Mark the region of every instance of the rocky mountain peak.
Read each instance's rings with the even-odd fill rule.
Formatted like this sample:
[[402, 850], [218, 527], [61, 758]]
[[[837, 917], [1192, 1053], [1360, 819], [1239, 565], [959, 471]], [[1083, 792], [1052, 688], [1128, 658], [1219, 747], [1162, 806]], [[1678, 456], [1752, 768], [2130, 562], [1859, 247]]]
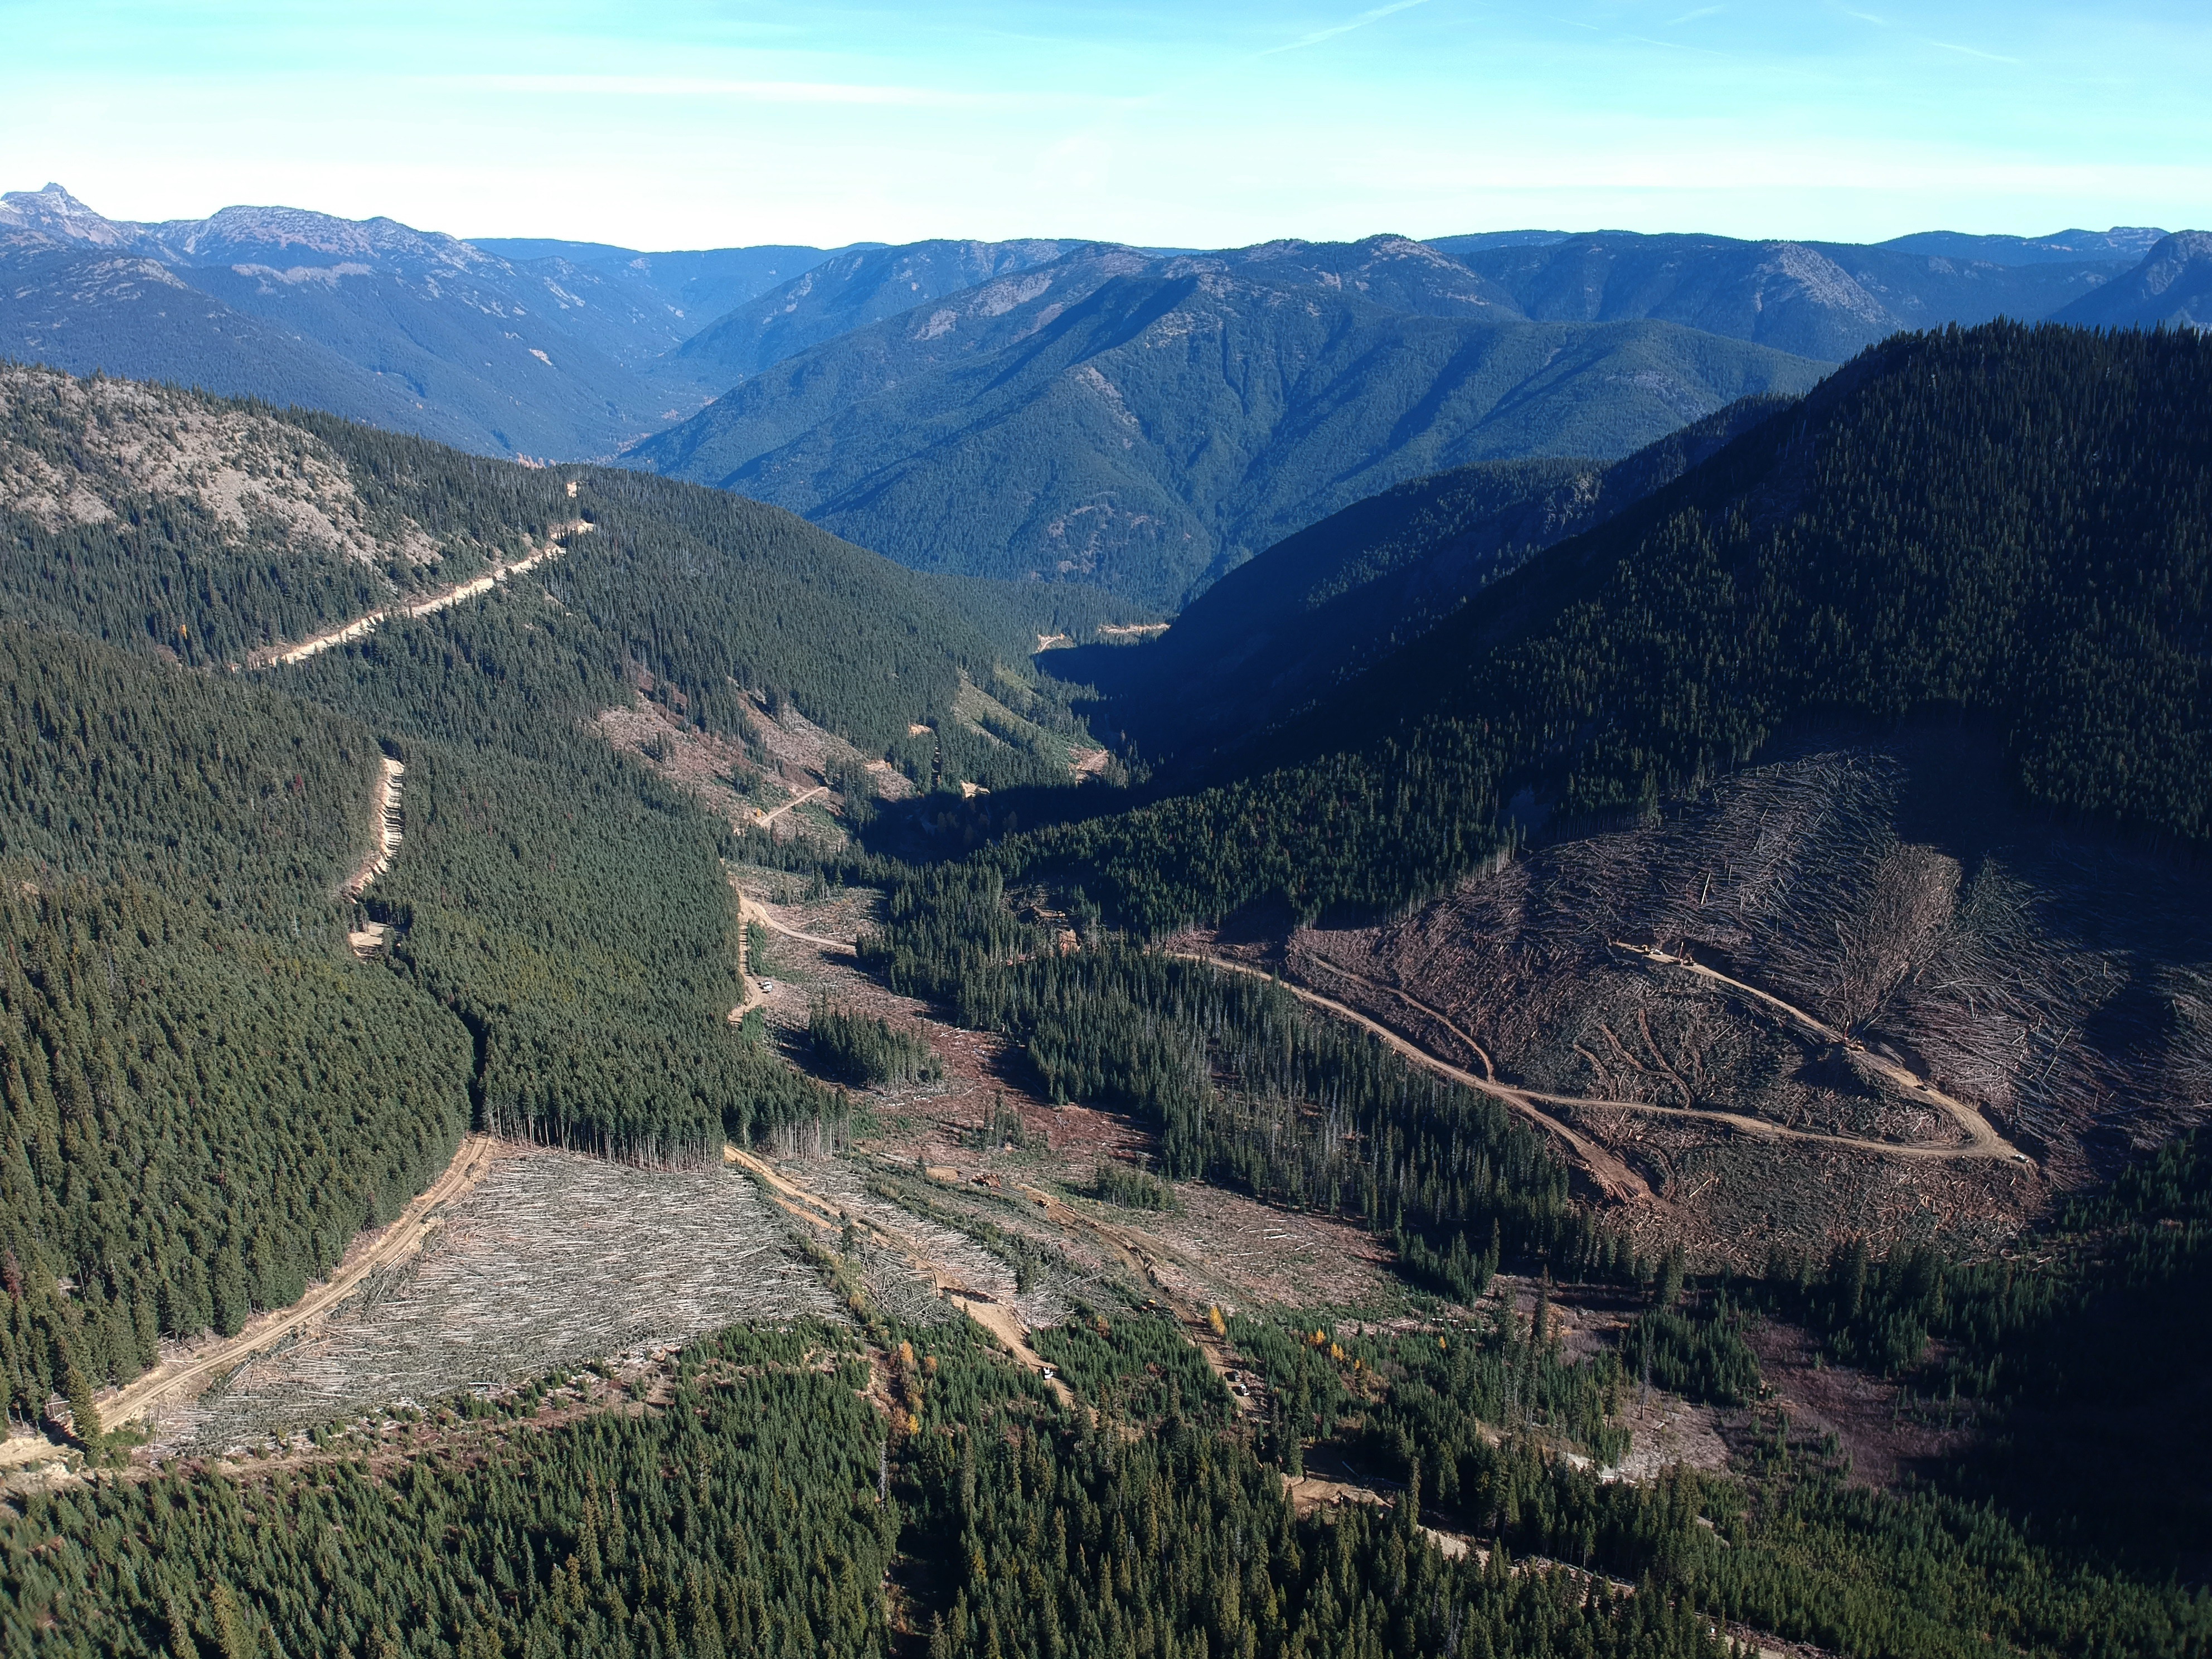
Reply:
[[137, 241], [136, 228], [110, 221], [81, 201], [58, 182], [50, 182], [39, 191], [0, 193], [0, 225], [47, 236], [57, 240], [106, 247], [129, 247]]
[[166, 254], [181, 263], [220, 264], [246, 262], [285, 265], [316, 259], [349, 260], [410, 271], [426, 267], [451, 271], [470, 270], [498, 263], [471, 245], [444, 234], [420, 232], [385, 216], [359, 222], [285, 206], [229, 206], [204, 219], [176, 221], [147, 228], [148, 234]]

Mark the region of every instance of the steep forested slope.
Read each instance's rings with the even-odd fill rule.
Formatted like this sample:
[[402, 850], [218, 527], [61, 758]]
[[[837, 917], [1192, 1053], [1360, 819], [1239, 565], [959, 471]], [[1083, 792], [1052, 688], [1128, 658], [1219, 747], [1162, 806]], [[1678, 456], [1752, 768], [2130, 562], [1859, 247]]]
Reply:
[[[467, 670], [462, 702], [422, 712], [416, 730], [461, 733], [501, 686], [540, 714], [557, 706], [575, 716], [626, 698], [641, 680], [698, 723], [738, 728], [738, 690], [787, 694], [807, 717], [878, 753], [912, 723], [949, 720], [963, 679], [988, 684], [1004, 665], [1023, 675], [1039, 635], [1100, 620], [1099, 595], [1079, 589], [1056, 595], [1003, 584], [947, 584], [915, 574], [762, 504], [625, 471], [521, 468], [325, 416], [114, 380], [74, 380], [48, 370], [0, 372], [0, 614], [170, 654], [194, 666], [240, 665], [375, 610], [417, 603], [499, 562], [554, 550], [534, 577], [533, 602], [442, 612], [430, 636], [480, 664], [496, 651], [496, 675]], [[395, 619], [366, 652], [387, 656], [422, 631]]]
[[1831, 711], [1889, 719], [1933, 706], [1985, 714], [2002, 726], [2012, 777], [2026, 799], [2196, 843], [2212, 835], [2206, 646], [2212, 434], [2193, 412], [2212, 405], [2212, 348], [2197, 335], [2112, 335], [2003, 325], [1902, 339], [1869, 354], [1816, 398], [1778, 415], [1613, 522], [1554, 549], [1365, 678], [1283, 744], [1295, 764], [1021, 848], [1016, 860], [1082, 861], [1132, 917], [1155, 927], [1277, 895], [1304, 915], [1340, 902], [1393, 907], [1435, 889], [1505, 840], [1505, 805], [1517, 790], [1571, 817], [1636, 811], [1747, 758], [1789, 720]]
[[1774, 399], [1746, 399], [1612, 465], [1572, 460], [1481, 463], [1413, 482], [1361, 501], [1284, 540], [1231, 573], [1182, 611], [1167, 633], [1137, 650], [1091, 647], [1051, 668], [1094, 681], [1108, 696], [1104, 723], [1128, 732], [1148, 756], [1176, 755], [1187, 763], [1210, 750], [1243, 745], [1390, 650], [1411, 641], [1538, 550], [1603, 521], [1705, 458], [1778, 407]]
[[11, 1277], [0, 1351], [12, 1411], [35, 1418], [52, 1390], [133, 1375], [152, 1360], [156, 1335], [237, 1329], [251, 1307], [285, 1304], [336, 1261], [356, 1229], [388, 1216], [445, 1163], [469, 1120], [469, 1034], [448, 1012], [387, 972], [351, 960], [337, 887], [367, 848], [377, 744], [366, 727], [264, 690], [212, 679], [11, 625], [0, 629], [0, 747], [7, 787], [0, 809], [0, 921], [8, 939], [0, 1000], [8, 1148], [0, 1174], [0, 1248]]
[[1279, 244], [1225, 254], [1153, 260], [1128, 249], [1091, 248], [841, 337], [774, 365], [688, 422], [629, 452], [637, 465], [772, 500], [919, 568], [1097, 584], [1140, 600], [1171, 605], [1265, 545], [1378, 489], [1457, 463], [1548, 453], [1619, 456], [1749, 392], [1803, 391], [1822, 371], [1812, 362], [1662, 323], [1528, 324], [1483, 280], [1420, 244], [1380, 237], [1356, 245]]
[[[135, 1375], [161, 1336], [235, 1330], [252, 1309], [285, 1302], [441, 1168], [467, 1125], [655, 1160], [709, 1157], [723, 1138], [836, 1109], [833, 1100], [727, 1024], [740, 993], [738, 913], [720, 861], [728, 829], [607, 746], [589, 722], [644, 690], [677, 719], [743, 738], [763, 691], [879, 751], [918, 718], [951, 721], [976, 679], [1008, 698], [1042, 611], [978, 584], [954, 593], [766, 507], [631, 473], [526, 470], [334, 420], [134, 385], [15, 370], [1, 380], [0, 530], [7, 793], [0, 810], [11, 969], [0, 994], [13, 1155], [0, 1179], [0, 1248], [14, 1265], [0, 1364], [18, 1412], [40, 1413], [51, 1389]], [[404, 759], [404, 848], [364, 901], [391, 931], [379, 959], [355, 960], [341, 885], [371, 846], [374, 782], [385, 754]], [[524, 554], [552, 561], [432, 616], [404, 617], [305, 661], [254, 669], [272, 646], [378, 609], [410, 605]], [[977, 734], [1016, 769], [1036, 757]]]
[[[1839, 1229], [1984, 1249], [2040, 1202], [2021, 1170], [2063, 1187], [2103, 1179], [2203, 1117], [2212, 1080], [2212, 903], [2198, 860], [2212, 826], [2209, 643], [2212, 359], [2200, 337], [2000, 327], [1896, 341], [1603, 525], [1553, 547], [1242, 757], [1232, 782], [1115, 818], [1013, 838], [988, 857], [1015, 879], [1051, 878], [1144, 930], [1223, 921], [1234, 946], [1468, 1067], [1566, 1101], [1629, 1103], [1576, 1121], [1698, 1218], [1717, 1254], [1820, 1247]], [[1987, 1149], [1943, 1177], [1944, 1200], [1881, 1175], [1861, 1149], [1886, 1136], [1957, 1158], [1963, 1122]], [[1854, 1063], [1875, 1051], [1965, 1104], [1947, 1127], [1920, 1091]], [[1684, 964], [1698, 963], [1802, 1011], [1805, 1024]], [[1316, 606], [1310, 627], [1324, 641], [1341, 599]], [[1753, 1131], [1716, 1145], [1721, 1112]]]

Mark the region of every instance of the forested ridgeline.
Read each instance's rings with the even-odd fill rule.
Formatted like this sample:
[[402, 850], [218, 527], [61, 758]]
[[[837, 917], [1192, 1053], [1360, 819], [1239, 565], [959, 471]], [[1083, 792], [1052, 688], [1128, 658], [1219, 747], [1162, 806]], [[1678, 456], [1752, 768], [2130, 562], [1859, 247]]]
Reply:
[[[240, 662], [254, 649], [305, 637], [384, 605], [477, 574], [489, 562], [543, 542], [556, 514], [557, 480], [416, 441], [394, 439], [326, 417], [165, 386], [8, 366], [0, 375], [0, 615], [94, 635], [131, 649], [160, 648], [198, 666]], [[344, 453], [348, 439], [368, 439], [358, 458]]]
[[1172, 1179], [1204, 1176], [1275, 1202], [1355, 1218], [1373, 1230], [1410, 1235], [1422, 1269], [1471, 1297], [1504, 1252], [1522, 1263], [1547, 1259], [1565, 1276], [1625, 1279], [1646, 1272], [1622, 1241], [1570, 1202], [1566, 1168], [1497, 1101], [1420, 1072], [1367, 1035], [1305, 1014], [1286, 991], [1266, 980], [1121, 945], [1096, 933], [1078, 954], [1060, 955], [1049, 931], [1018, 921], [993, 873], [956, 868], [926, 872], [892, 887], [885, 927], [861, 941], [860, 960], [898, 992], [939, 1000], [961, 1024], [1004, 1032], [1022, 1045], [1048, 1097], [1127, 1112], [1158, 1133], [1160, 1171]]
[[237, 1330], [252, 1308], [285, 1304], [338, 1259], [356, 1229], [390, 1216], [447, 1162], [468, 1121], [469, 1036], [453, 1016], [389, 974], [351, 960], [338, 885], [368, 847], [378, 746], [362, 726], [270, 691], [127, 656], [88, 642], [0, 625], [0, 1089], [8, 1128], [0, 1152], [0, 1254], [8, 1281], [0, 1351], [10, 1411], [36, 1417], [50, 1396], [131, 1376], [151, 1362], [158, 1336]]
[[1127, 731], [1147, 756], [1177, 755], [1188, 768], [1210, 750], [1239, 748], [1388, 653], [1410, 642], [1542, 549], [1594, 527], [1673, 480], [1784, 405], [1784, 398], [1747, 397], [1611, 465], [1585, 459], [1483, 462], [1398, 485], [1285, 538], [1224, 577], [1185, 608], [1169, 631], [1135, 651], [1095, 647], [1066, 661], [1046, 659], [1053, 672], [1093, 672], [1107, 700], [1101, 723]]
[[[641, 691], [681, 725], [727, 737], [757, 740], [763, 701], [772, 714], [787, 705], [869, 754], [884, 754], [926, 786], [940, 745], [950, 773], [994, 786], [1069, 781], [1065, 748], [1042, 732], [1080, 733], [1064, 687], [1037, 684], [1025, 660], [1036, 644], [1027, 607], [953, 602], [930, 578], [895, 567], [772, 507], [620, 470], [562, 469], [580, 482], [577, 497], [562, 504], [597, 525], [528, 578], [422, 621], [392, 620], [368, 636], [280, 672], [284, 684], [392, 729], [532, 752], [564, 746], [571, 730]], [[1024, 722], [994, 734], [960, 716], [981, 685]]]
[[1829, 366], [1657, 322], [1528, 324], [1480, 291], [1480, 282], [1431, 249], [1387, 235], [1355, 245], [1285, 245], [1216, 254], [1151, 256], [1114, 246], [1079, 246], [1039, 269], [842, 333], [749, 375], [693, 418], [632, 447], [629, 463], [772, 499], [915, 568], [1044, 581], [1073, 579], [1172, 607], [1261, 549], [1381, 489], [1462, 462], [1541, 455], [1621, 456], [1746, 394], [1809, 389]]
[[1887, 720], [1934, 708], [1989, 717], [2002, 730], [2011, 779], [2027, 801], [2196, 846], [2212, 834], [2212, 695], [2204, 654], [2212, 568], [2212, 342], [2196, 333], [2115, 334], [1999, 324], [1894, 340], [1607, 525], [1542, 554], [1415, 645], [1380, 664], [1273, 748], [1279, 768], [1123, 816], [1014, 838], [995, 856], [1007, 871], [1068, 870], [1133, 925], [1155, 930], [1274, 899], [1308, 918], [1338, 904], [1392, 910], [1437, 890], [1507, 842], [1506, 806], [1518, 793], [1569, 823], [1638, 811], [1747, 759], [1789, 722], [1830, 714]]
[[[643, 684], [668, 706], [708, 729], [739, 732], [746, 717], [741, 691], [787, 696], [813, 721], [878, 754], [917, 723], [951, 726], [963, 679], [1024, 704], [1016, 712], [1073, 730], [1063, 695], [1032, 698], [1028, 659], [1044, 634], [1089, 631], [1125, 611], [1088, 587], [941, 580], [908, 570], [761, 502], [615, 468], [526, 468], [319, 414], [181, 391], [18, 369], [0, 379], [0, 614], [218, 668], [475, 575], [496, 561], [544, 549], [565, 526], [586, 524], [558, 561], [533, 573], [527, 617], [488, 623], [484, 600], [442, 613], [421, 641], [373, 656], [352, 678], [390, 678], [392, 655], [444, 659], [438, 684], [357, 690], [350, 706], [391, 718], [410, 708], [418, 732], [477, 738], [479, 716], [504, 712], [500, 690], [557, 719], [597, 712]], [[323, 661], [316, 694], [329, 698], [349, 677]], [[978, 736], [979, 765], [961, 775], [980, 778], [996, 745]]]

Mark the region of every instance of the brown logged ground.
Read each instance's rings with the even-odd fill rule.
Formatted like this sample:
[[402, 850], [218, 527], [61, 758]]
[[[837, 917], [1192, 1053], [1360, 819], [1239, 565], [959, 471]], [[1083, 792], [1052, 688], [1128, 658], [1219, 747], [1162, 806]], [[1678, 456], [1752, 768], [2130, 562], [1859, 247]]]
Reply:
[[723, 1169], [654, 1173], [565, 1152], [494, 1146], [468, 1185], [413, 1212], [422, 1226], [411, 1252], [380, 1248], [396, 1228], [361, 1253], [369, 1271], [348, 1274], [343, 1286], [263, 1320], [184, 1369], [153, 1377], [153, 1452], [163, 1455], [252, 1447], [309, 1426], [406, 1401], [423, 1402], [478, 1383], [497, 1387], [609, 1354], [676, 1341], [739, 1321], [813, 1316], [841, 1320], [842, 1311], [781, 1219], [744, 1176]]
[[1432, 1057], [1517, 1095], [1531, 1110], [1598, 1145], [1650, 1185], [1657, 1202], [1624, 1213], [1641, 1238], [1683, 1241], [1705, 1258], [1754, 1265], [1772, 1244], [1817, 1250], [1849, 1234], [1979, 1252], [2012, 1236], [2062, 1192], [2092, 1182], [2202, 1117], [2212, 1096], [2212, 872], [2015, 815], [1978, 736], [1948, 728], [1858, 747], [1817, 747], [1733, 775], [1656, 823], [1543, 846], [1379, 926], [1306, 927], [1253, 916], [1190, 947], [1268, 969], [1387, 1027]]
[[[847, 839], [839, 821], [844, 798], [828, 782], [830, 769], [866, 773], [874, 797], [889, 802], [903, 799], [916, 793], [911, 781], [888, 763], [814, 725], [789, 706], [773, 716], [759, 697], [748, 696], [754, 742], [700, 731], [647, 694], [659, 690], [681, 702], [681, 693], [657, 686], [649, 674], [637, 672], [639, 694], [629, 705], [603, 711], [596, 722], [602, 735], [617, 748], [637, 757], [671, 783], [694, 794], [711, 811], [740, 830], [766, 827], [781, 841], [802, 834], [834, 849]], [[814, 809], [800, 814], [802, 802]]]
[[[1151, 1301], [1174, 1316], [1218, 1374], [1240, 1383], [1247, 1412], [1265, 1407], [1239, 1356], [1212, 1331], [1206, 1310], [1343, 1304], [1397, 1297], [1385, 1249], [1366, 1235], [1329, 1218], [1278, 1212], [1234, 1194], [1194, 1185], [1182, 1189], [1180, 1209], [1164, 1213], [1121, 1210], [1083, 1197], [1102, 1159], [1148, 1162], [1150, 1137], [1125, 1117], [1042, 1099], [1019, 1054], [998, 1035], [952, 1027], [917, 1000], [894, 995], [856, 969], [849, 942], [876, 920], [877, 895], [856, 891], [815, 904], [796, 903], [788, 875], [744, 868], [735, 874], [747, 916], [770, 932], [766, 1018], [795, 1064], [807, 1063], [806, 1020], [817, 997], [887, 1020], [928, 1041], [945, 1062], [942, 1083], [860, 1093], [872, 1120], [848, 1158], [775, 1159], [774, 1170], [827, 1224], [851, 1220], [877, 1233], [942, 1287], [981, 1291], [988, 1300], [953, 1298], [1026, 1360], [1025, 1331], [1066, 1319], [1078, 1304], [1110, 1305], [1115, 1295]], [[961, 1225], [1025, 1238], [1058, 1261], [1023, 1292], [1004, 1258], [981, 1248]], [[1018, 1137], [985, 1139], [985, 1126], [1013, 1116], [1021, 1123]], [[918, 1218], [921, 1206], [953, 1220]]]
[[[797, 881], [787, 872], [742, 866], [735, 874], [750, 916], [769, 927], [774, 990], [762, 1004], [770, 1025], [796, 1064], [806, 1063], [805, 1025], [817, 994], [902, 1026], [927, 1039], [945, 1061], [944, 1083], [860, 1094], [875, 1121], [862, 1150], [890, 1164], [953, 1172], [934, 1188], [990, 1212], [996, 1224], [1026, 1230], [1103, 1271], [1129, 1271], [1102, 1227], [1151, 1261], [1160, 1288], [1194, 1304], [1340, 1305], [1390, 1294], [1387, 1251], [1358, 1230], [1325, 1218], [1286, 1214], [1229, 1192], [1193, 1186], [1182, 1193], [1183, 1208], [1168, 1214], [1118, 1210], [1079, 1197], [1103, 1158], [1144, 1164], [1153, 1151], [1149, 1134], [1126, 1117], [1075, 1105], [1052, 1106], [1039, 1095], [1024, 1058], [997, 1034], [963, 1030], [939, 1018], [923, 1003], [893, 994], [856, 969], [848, 943], [874, 921], [878, 896], [859, 889], [818, 905], [795, 902]], [[980, 1144], [981, 1128], [999, 1109], [1019, 1115], [1022, 1145]], [[1047, 1191], [1080, 1225], [1053, 1224], [1035, 1203], [1020, 1201], [1024, 1184]]]

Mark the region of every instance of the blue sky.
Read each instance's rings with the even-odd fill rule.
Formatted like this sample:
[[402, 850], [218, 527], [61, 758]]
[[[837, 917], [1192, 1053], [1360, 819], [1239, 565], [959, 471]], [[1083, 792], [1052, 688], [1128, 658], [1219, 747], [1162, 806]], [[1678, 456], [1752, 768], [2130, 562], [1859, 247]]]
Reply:
[[696, 0], [205, 4], [189, 0], [0, 0], [0, 184], [15, 189], [56, 179], [115, 217], [193, 216], [234, 202], [283, 203], [471, 234], [557, 234], [652, 247], [1054, 234], [1179, 246], [1543, 226], [1872, 240], [1929, 227], [2039, 233], [2080, 223], [2212, 226], [2212, 5], [1714, 3], [1699, 0], [1399, 0], [1395, 3], [854, 5]]

